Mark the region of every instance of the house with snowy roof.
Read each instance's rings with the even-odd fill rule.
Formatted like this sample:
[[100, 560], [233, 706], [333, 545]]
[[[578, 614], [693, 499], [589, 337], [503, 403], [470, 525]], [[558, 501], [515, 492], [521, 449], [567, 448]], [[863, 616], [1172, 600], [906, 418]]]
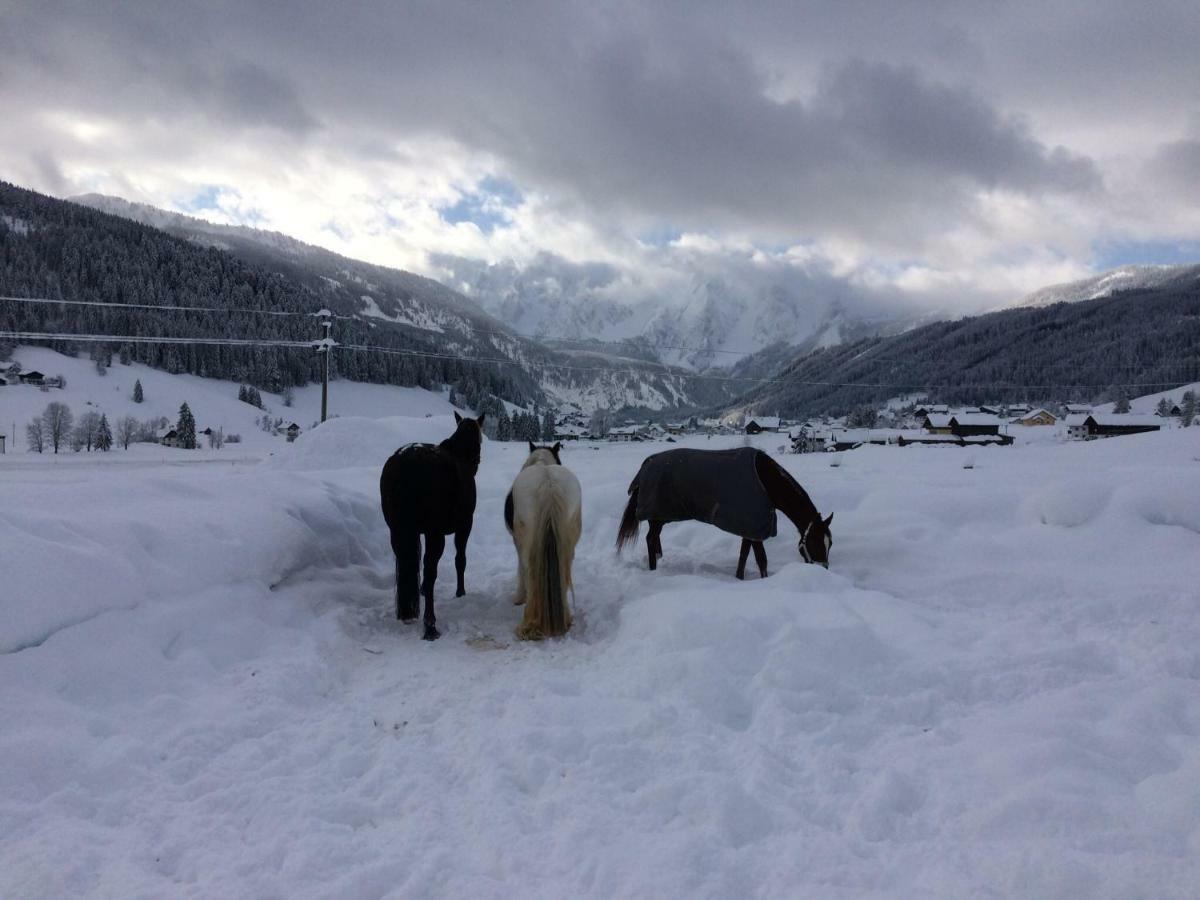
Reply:
[[1068, 436], [1074, 439], [1090, 440], [1109, 437], [1157, 431], [1163, 427], [1163, 419], [1154, 415], [1089, 413], [1080, 421], [1068, 416]]
[[756, 416], [747, 420], [744, 427], [747, 434], [758, 434], [764, 432], [777, 432], [780, 427], [780, 416]]
[[1024, 426], [1047, 426], [1056, 424], [1058, 419], [1055, 415], [1044, 409], [1040, 409], [1031, 410], [1017, 416], [1011, 422]]

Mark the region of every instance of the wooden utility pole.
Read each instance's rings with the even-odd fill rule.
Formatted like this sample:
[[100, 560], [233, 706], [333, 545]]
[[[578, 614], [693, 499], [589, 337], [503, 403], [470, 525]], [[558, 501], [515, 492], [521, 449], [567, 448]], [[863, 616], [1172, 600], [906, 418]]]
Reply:
[[328, 412], [328, 390], [330, 363], [330, 357], [334, 343], [331, 338], [332, 314], [328, 309], [323, 309], [314, 315], [321, 317], [322, 337], [316, 344], [317, 353], [322, 354], [322, 383], [321, 406], [321, 422], [326, 421]]

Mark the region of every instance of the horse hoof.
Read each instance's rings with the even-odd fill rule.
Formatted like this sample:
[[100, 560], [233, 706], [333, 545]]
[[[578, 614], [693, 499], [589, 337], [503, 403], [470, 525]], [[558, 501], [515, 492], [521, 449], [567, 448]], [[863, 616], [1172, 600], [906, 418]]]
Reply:
[[466, 595], [465, 589], [461, 589], [456, 590], [455, 597], [460, 598]]
[[435, 626], [426, 624], [424, 629], [423, 640], [430, 641], [437, 640], [441, 636], [439, 631]]

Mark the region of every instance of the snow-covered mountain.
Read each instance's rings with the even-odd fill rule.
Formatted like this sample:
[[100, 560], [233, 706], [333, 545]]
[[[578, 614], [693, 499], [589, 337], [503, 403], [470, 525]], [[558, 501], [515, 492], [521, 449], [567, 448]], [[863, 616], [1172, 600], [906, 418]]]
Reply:
[[1011, 305], [1017, 307], [1042, 307], [1064, 302], [1070, 303], [1107, 297], [1119, 291], [1165, 287], [1175, 282], [1200, 281], [1200, 265], [1186, 264], [1182, 265], [1126, 265], [1086, 279], [1049, 286], [1038, 290], [1022, 298]]
[[689, 283], [682, 275], [669, 285], [654, 289], [604, 263], [580, 264], [545, 254], [524, 265], [505, 262], [492, 264], [448, 255], [435, 255], [430, 261], [483, 309], [522, 332], [550, 342], [594, 339], [625, 342], [640, 356], [697, 370], [729, 366], [768, 347], [782, 342], [802, 352], [873, 334], [896, 332], [908, 327], [923, 311], [908, 307], [898, 296], [878, 296], [821, 273], [782, 263], [760, 265], [731, 257], [724, 266], [697, 262]]

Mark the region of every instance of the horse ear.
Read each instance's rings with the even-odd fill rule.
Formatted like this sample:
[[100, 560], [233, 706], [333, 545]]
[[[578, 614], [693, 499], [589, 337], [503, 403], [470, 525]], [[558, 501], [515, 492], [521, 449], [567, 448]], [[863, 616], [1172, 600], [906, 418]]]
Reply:
[[461, 416], [456, 409], [454, 412], [454, 416], [456, 424], [460, 424], [463, 420]]
[[487, 413], [483, 413], [478, 416], [477, 420], [476, 420], [481, 429], [484, 423], [484, 420]]
[[529, 452], [532, 454], [537, 449], [535, 443], [531, 440], [528, 441]]
[[823, 520], [827, 529], [829, 527], [832, 521], [833, 517], [833, 512], [828, 517]]

